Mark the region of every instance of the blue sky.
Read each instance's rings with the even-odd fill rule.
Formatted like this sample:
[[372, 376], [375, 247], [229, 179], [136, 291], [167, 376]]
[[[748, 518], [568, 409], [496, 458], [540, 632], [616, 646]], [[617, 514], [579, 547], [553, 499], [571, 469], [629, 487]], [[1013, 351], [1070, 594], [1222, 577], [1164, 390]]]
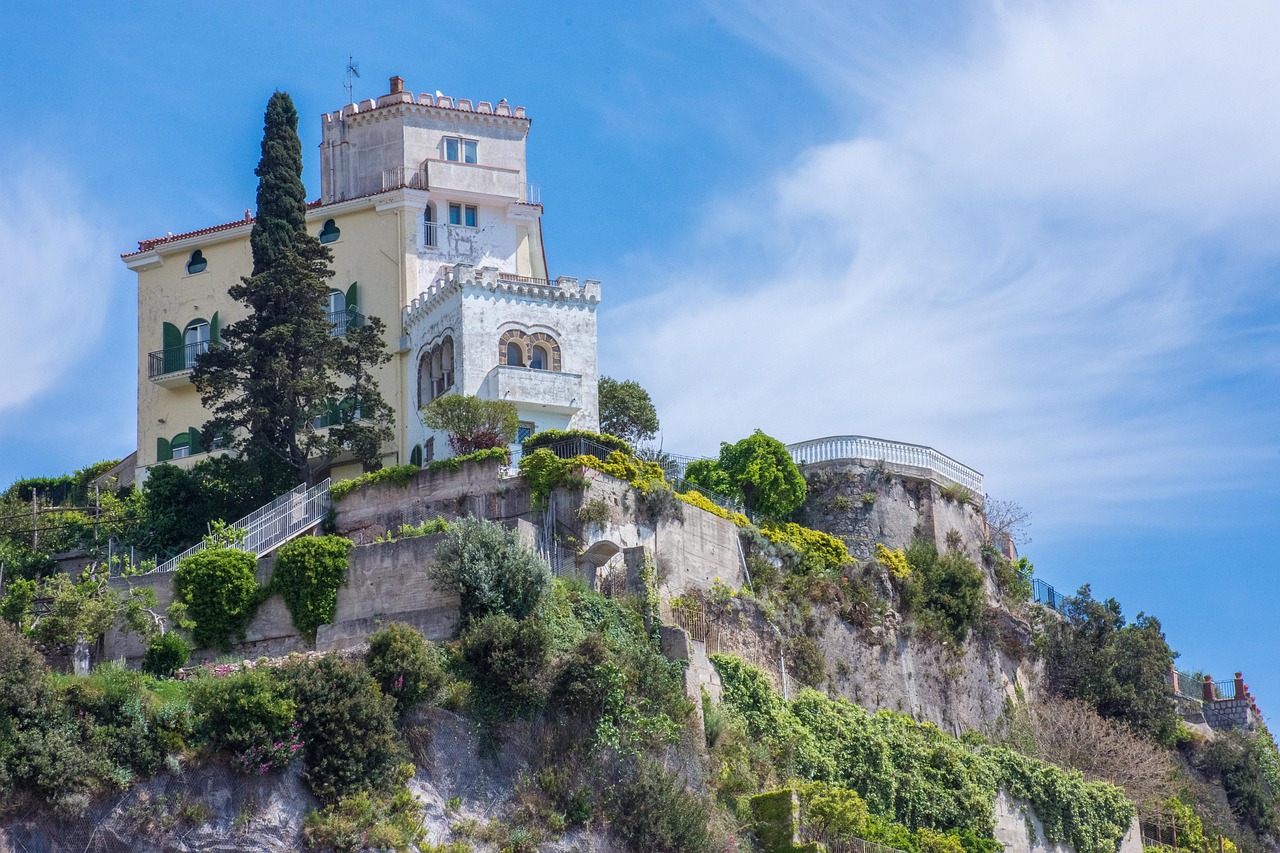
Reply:
[[872, 3], [732, 2], [526, 4], [363, 5], [346, 9], [285, 1], [251, 13], [236, 5], [8, 3], [0, 13], [11, 128], [0, 140], [0, 288], [12, 310], [0, 339], [0, 484], [23, 475], [59, 473], [134, 449], [134, 278], [117, 259], [142, 239], [237, 219], [253, 202], [263, 106], [274, 88], [290, 91], [299, 107], [309, 195], [318, 196], [318, 116], [341, 105], [347, 54], [360, 62], [357, 98], [376, 97], [398, 73], [410, 89], [526, 105], [532, 118], [530, 177], [541, 183], [551, 272], [604, 280], [600, 351], [604, 373], [641, 380], [657, 400], [667, 449], [704, 454], [759, 427], [786, 441], [853, 432], [929, 444], [984, 472], [990, 494], [1022, 503], [1035, 517], [1027, 552], [1044, 578], [1067, 591], [1087, 580], [1126, 609], [1158, 614], [1183, 664], [1224, 678], [1242, 668], [1266, 710], [1280, 699], [1280, 669], [1271, 635], [1278, 579], [1280, 271], [1280, 9], [1260, 0], [1219, 7], [1193, 2]]

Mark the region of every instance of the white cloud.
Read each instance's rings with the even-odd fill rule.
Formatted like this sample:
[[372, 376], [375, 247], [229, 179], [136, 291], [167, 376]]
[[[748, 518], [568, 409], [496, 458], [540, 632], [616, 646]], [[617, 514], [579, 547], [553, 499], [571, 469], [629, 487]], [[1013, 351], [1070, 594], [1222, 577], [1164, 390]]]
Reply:
[[28, 157], [14, 157], [0, 166], [0, 288], [7, 309], [4, 332], [0, 336], [0, 361], [6, 378], [0, 384], [0, 412], [20, 406], [55, 385], [59, 375], [85, 354], [101, 334], [117, 261], [104, 228], [93, 220], [80, 191], [69, 175], [55, 165]]
[[[1251, 469], [1243, 460], [1275, 455], [1261, 434], [1267, 413], [1241, 404], [1274, 387], [1277, 358], [1256, 359], [1257, 329], [1276, 324], [1279, 305], [1264, 269], [1280, 255], [1280, 209], [1280, 52], [1280, 9], [1260, 1], [1224, 7], [1144, 0], [1127, 3], [1052, 3], [973, 8], [968, 30], [945, 43], [934, 26], [915, 45], [876, 15], [833, 18], [829, 3], [790, 3], [786, 14], [753, 3], [733, 19], [745, 36], [810, 70], [835, 96], [867, 104], [857, 136], [809, 150], [774, 179], [770, 233], [715, 206], [706, 223], [715, 235], [705, 262], [674, 276], [680, 290], [621, 308], [621, 330], [604, 340], [615, 372], [640, 378], [658, 398], [670, 447], [705, 450], [759, 426], [789, 441], [837, 433], [871, 434], [930, 444], [986, 472], [992, 491], [1055, 505], [1060, 519], [1107, 512], [1109, 503], [1212, 487]], [[1219, 482], [1187, 477], [1189, 468], [1217, 473]]]

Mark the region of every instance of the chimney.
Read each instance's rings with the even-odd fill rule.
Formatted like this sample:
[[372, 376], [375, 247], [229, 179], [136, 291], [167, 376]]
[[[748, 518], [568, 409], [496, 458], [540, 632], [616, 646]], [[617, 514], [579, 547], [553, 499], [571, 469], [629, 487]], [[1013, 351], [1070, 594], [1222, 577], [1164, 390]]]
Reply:
[[402, 77], [398, 75], [390, 77], [390, 94], [401, 94], [404, 90], [404, 81]]

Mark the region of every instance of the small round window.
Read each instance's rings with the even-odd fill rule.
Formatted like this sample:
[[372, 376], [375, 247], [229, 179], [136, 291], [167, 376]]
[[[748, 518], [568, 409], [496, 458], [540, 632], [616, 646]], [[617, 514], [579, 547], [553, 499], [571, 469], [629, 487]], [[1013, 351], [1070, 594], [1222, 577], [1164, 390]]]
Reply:
[[186, 266], [186, 270], [188, 274], [196, 274], [204, 271], [207, 267], [207, 261], [204, 257], [201, 250], [194, 250], [191, 254]]
[[329, 219], [324, 224], [319, 235], [319, 241], [322, 243], [330, 243], [339, 239], [341, 233], [334, 219]]

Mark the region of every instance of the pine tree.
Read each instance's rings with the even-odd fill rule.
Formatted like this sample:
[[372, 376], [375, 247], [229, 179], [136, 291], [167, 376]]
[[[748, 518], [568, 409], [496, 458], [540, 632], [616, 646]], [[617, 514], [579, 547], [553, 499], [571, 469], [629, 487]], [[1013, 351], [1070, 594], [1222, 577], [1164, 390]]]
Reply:
[[[229, 295], [249, 308], [249, 316], [223, 329], [220, 344], [200, 357], [191, 377], [213, 417], [203, 426], [207, 443], [219, 436], [244, 453], [277, 491], [300, 481], [310, 481], [319, 468], [347, 449], [368, 468], [378, 468], [381, 444], [391, 438], [391, 412], [370, 371], [391, 359], [383, 343], [384, 324], [376, 317], [349, 326], [346, 334], [335, 337], [327, 312], [332, 253], [305, 229], [306, 202], [296, 110], [288, 93], [276, 92], [268, 103], [258, 169], [257, 215], [250, 237], [254, 272], [229, 289]], [[324, 422], [334, 424], [326, 431], [317, 425]]]

